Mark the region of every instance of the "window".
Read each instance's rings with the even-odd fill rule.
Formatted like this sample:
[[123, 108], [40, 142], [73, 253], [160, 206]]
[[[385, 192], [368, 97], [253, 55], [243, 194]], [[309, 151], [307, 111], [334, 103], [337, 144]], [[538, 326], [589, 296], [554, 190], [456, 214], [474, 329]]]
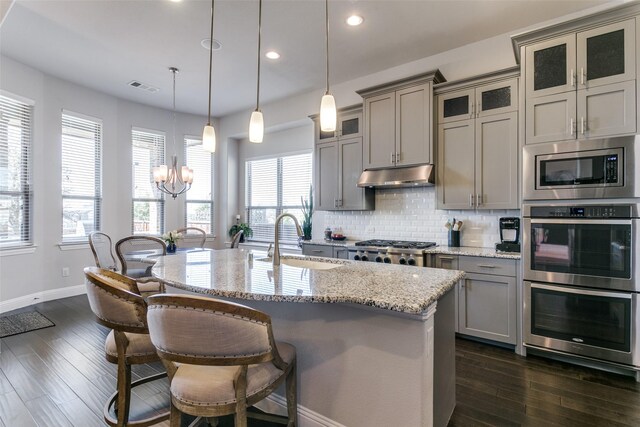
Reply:
[[32, 195], [30, 188], [31, 170], [31, 147], [32, 143], [31, 124], [33, 113], [32, 105], [4, 96], [0, 96], [0, 244], [8, 246], [31, 243], [31, 217]]
[[132, 230], [133, 234], [147, 234], [160, 235], [164, 233], [164, 197], [162, 192], [158, 190], [153, 179], [152, 168], [164, 164], [164, 154], [165, 136], [161, 133], [137, 129], [132, 129], [133, 169], [133, 219]]
[[62, 117], [62, 163], [62, 241], [86, 240], [89, 233], [100, 229], [101, 206], [102, 202], [101, 183], [102, 179], [101, 170], [102, 122], [87, 118], [63, 110]]
[[[253, 230], [252, 241], [274, 241], [274, 226], [277, 216], [285, 212], [293, 214], [302, 225], [301, 197], [308, 198], [311, 181], [312, 164], [311, 159], [311, 152], [306, 154], [251, 161], [246, 161], [246, 214], [248, 224]], [[282, 221], [281, 241], [297, 242], [297, 235], [293, 221], [286, 218]]]
[[191, 189], [186, 192], [186, 212], [185, 225], [188, 227], [197, 227], [205, 230], [208, 234], [212, 234], [213, 205], [212, 190], [212, 175], [213, 169], [212, 165], [213, 157], [210, 153], [204, 150], [202, 146], [202, 140], [185, 136], [185, 164], [194, 170], [194, 180]]

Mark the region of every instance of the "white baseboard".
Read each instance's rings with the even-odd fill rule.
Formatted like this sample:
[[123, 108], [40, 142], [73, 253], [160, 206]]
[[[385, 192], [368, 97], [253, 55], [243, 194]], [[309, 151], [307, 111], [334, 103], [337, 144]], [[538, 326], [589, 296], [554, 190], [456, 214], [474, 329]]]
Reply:
[[3, 313], [35, 304], [48, 301], [74, 296], [86, 293], [86, 288], [84, 284], [73, 286], [43, 291], [31, 294], [5, 301], [0, 301], [0, 313]]
[[[322, 415], [303, 406], [298, 403], [298, 427], [347, 427]], [[286, 399], [279, 395], [274, 393], [254, 406], [266, 412], [286, 416], [287, 412], [286, 407]]]

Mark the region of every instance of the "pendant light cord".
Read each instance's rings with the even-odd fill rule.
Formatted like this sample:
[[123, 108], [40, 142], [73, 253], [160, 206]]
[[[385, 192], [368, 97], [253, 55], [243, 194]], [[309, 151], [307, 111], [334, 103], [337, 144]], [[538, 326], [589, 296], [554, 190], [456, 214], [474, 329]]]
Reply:
[[208, 119], [207, 126], [209, 126], [211, 122], [211, 104], [212, 82], [212, 65], [213, 45], [214, 41], [213, 36], [214, 14], [214, 6], [215, 0], [212, 0], [211, 5], [211, 13], [210, 36], [210, 44], [209, 67], [209, 82], [208, 105]]
[[173, 67], [169, 69], [172, 72], [173, 76], [173, 102], [172, 106], [173, 110], [173, 151], [174, 155], [177, 155], [176, 150], [176, 94], [176, 73], [178, 72], [178, 68]]
[[325, 0], [325, 13], [326, 35], [326, 94], [329, 94], [329, 29], [328, 6], [328, 0]]
[[259, 0], [259, 26], [258, 39], [257, 62], [257, 82], [256, 105], [256, 111], [259, 111], [260, 91], [261, 62], [261, 34], [262, 12], [262, 0]]

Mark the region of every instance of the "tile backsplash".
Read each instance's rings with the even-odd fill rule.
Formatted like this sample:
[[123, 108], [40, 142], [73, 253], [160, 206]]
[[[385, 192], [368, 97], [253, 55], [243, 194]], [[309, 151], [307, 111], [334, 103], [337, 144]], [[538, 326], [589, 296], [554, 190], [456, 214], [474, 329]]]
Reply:
[[364, 240], [373, 238], [425, 241], [434, 241], [439, 245], [447, 245], [448, 233], [444, 225], [448, 219], [460, 220], [464, 222], [461, 232], [461, 246], [492, 247], [500, 241], [498, 221], [500, 217], [521, 215], [519, 210], [461, 211], [440, 210], [436, 209], [436, 198], [435, 187], [409, 188], [376, 190], [375, 199], [376, 209], [373, 211], [315, 212], [313, 222], [313, 239], [322, 239], [324, 230], [328, 225], [334, 232], [339, 229], [350, 239]]

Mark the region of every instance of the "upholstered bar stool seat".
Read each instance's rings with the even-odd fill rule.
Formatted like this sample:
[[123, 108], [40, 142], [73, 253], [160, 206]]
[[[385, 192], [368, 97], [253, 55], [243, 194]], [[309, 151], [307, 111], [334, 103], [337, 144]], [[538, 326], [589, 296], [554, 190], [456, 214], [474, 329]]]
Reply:
[[[218, 407], [228, 405], [235, 407], [236, 403], [234, 384], [234, 378], [239, 368], [232, 366], [207, 366], [183, 364], [178, 366], [170, 387], [172, 396], [177, 400], [186, 405], [197, 405], [203, 407]], [[270, 363], [248, 365], [247, 376], [247, 386], [246, 393], [249, 406], [262, 399], [257, 399], [252, 402], [252, 398], [270, 387], [282, 376], [283, 372]], [[285, 363], [289, 364], [294, 360], [296, 353], [294, 347], [288, 343], [278, 342], [277, 347], [280, 355]], [[204, 377], [208, 381], [203, 381]]]
[[158, 361], [159, 357], [148, 333], [146, 316], [147, 306], [139, 291], [137, 281], [110, 270], [93, 267], [85, 268], [87, 296], [98, 323], [112, 329], [105, 340], [105, 356], [108, 361], [117, 365], [117, 389], [104, 405], [104, 419], [111, 427], [147, 427], [169, 418], [169, 411], [152, 415], [146, 418], [129, 421], [132, 387], [166, 377], [166, 372], [132, 381], [131, 366], [137, 364], [143, 364]]
[[182, 413], [209, 419], [234, 414], [235, 427], [247, 427], [248, 408], [271, 394], [284, 381], [287, 405], [287, 418], [269, 414], [260, 414], [261, 419], [277, 422], [292, 427], [297, 425], [296, 349], [292, 345], [275, 341], [272, 330], [271, 319], [267, 314], [246, 306], [210, 298], [163, 294], [151, 296], [148, 301], [147, 321], [150, 335], [159, 355], [166, 367], [170, 381], [171, 401], [171, 427], [180, 427]]

